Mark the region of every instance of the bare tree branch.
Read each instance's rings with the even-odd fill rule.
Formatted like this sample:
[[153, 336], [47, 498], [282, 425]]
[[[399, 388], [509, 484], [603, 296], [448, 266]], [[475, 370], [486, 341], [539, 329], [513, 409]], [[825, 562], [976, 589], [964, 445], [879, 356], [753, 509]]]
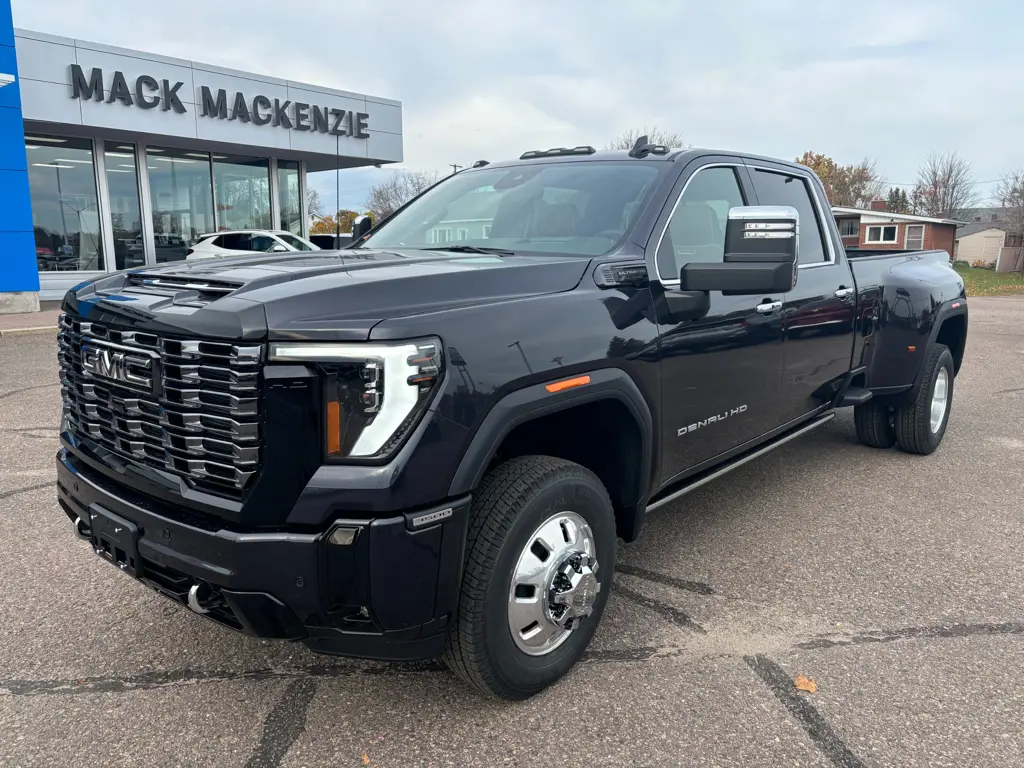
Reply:
[[931, 216], [957, 219], [966, 215], [966, 210], [978, 206], [979, 196], [975, 189], [972, 169], [968, 160], [954, 151], [943, 153], [932, 152], [919, 170], [914, 196], [919, 208], [919, 213]]
[[442, 176], [437, 172], [427, 172], [395, 171], [389, 179], [371, 188], [365, 207], [371, 214], [375, 224], [385, 219], [391, 215], [406, 202], [437, 182]]
[[323, 204], [317, 190], [310, 188], [307, 193], [307, 212], [309, 216], [323, 216], [324, 212]]
[[632, 149], [639, 137], [647, 135], [650, 143], [663, 145], [672, 148], [689, 148], [690, 144], [686, 142], [680, 133], [663, 130], [653, 125], [650, 129], [644, 128], [640, 130], [632, 129], [623, 133], [607, 145], [606, 149]]

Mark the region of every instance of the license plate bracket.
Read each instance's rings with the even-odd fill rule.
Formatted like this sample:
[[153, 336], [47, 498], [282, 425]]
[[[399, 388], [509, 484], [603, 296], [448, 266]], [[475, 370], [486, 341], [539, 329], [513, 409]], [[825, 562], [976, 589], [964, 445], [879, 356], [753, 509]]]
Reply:
[[143, 573], [138, 553], [139, 530], [137, 525], [95, 504], [90, 507], [91, 540], [95, 553], [129, 575], [138, 578]]

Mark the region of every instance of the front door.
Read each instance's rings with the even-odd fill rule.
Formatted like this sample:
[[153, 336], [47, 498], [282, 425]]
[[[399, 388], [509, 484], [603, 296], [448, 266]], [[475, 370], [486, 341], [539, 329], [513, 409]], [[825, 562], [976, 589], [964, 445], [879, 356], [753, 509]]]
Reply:
[[794, 207], [799, 214], [798, 278], [795, 288], [785, 295], [783, 312], [785, 337], [783, 370], [779, 406], [781, 421], [786, 423], [810, 414], [829, 403], [836, 387], [850, 370], [854, 335], [856, 292], [850, 267], [840, 245], [823, 219], [824, 212], [815, 203], [811, 177], [791, 171], [783, 172], [752, 160], [749, 168], [759, 205]]
[[655, 229], [654, 249], [658, 280], [652, 283], [658, 320], [661, 361], [663, 452], [661, 482], [679, 478], [699, 464], [765, 434], [778, 425], [777, 398], [782, 367], [782, 296], [725, 296], [719, 291], [710, 292], [710, 310], [699, 320], [673, 317], [666, 296], [679, 289], [679, 272], [686, 263], [723, 261], [728, 209], [753, 203], [753, 194], [742, 163], [734, 158], [703, 158], [694, 169], [685, 169], [677, 186], [677, 196]]

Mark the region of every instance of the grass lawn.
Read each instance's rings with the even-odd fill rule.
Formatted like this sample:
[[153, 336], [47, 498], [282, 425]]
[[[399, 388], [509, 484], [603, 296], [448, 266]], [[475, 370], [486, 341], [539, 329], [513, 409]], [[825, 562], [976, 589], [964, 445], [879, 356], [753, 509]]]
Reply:
[[997, 273], [992, 270], [959, 266], [954, 267], [964, 280], [968, 296], [976, 296], [997, 295], [1015, 293], [1024, 293], [1024, 280], [1019, 273]]

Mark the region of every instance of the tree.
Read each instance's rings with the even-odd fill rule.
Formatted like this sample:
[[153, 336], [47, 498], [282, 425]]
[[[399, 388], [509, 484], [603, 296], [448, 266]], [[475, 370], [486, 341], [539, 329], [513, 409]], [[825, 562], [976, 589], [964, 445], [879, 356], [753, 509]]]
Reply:
[[647, 135], [649, 143], [663, 145], [672, 148], [687, 148], [691, 145], [686, 142], [681, 134], [660, 129], [655, 125], [649, 129], [645, 127], [641, 130], [631, 129], [623, 133], [606, 146], [607, 149], [632, 149], [639, 137]]
[[337, 222], [332, 215], [317, 217], [313, 222], [310, 228], [310, 234], [321, 235], [335, 235], [337, 231]]
[[892, 213], [903, 214], [910, 214], [912, 210], [910, 199], [904, 190], [899, 187], [892, 187], [887, 197], [887, 211]]
[[324, 215], [324, 208], [321, 199], [317, 190], [310, 188], [307, 193], [307, 214], [311, 217]]
[[967, 159], [953, 151], [944, 153], [932, 152], [919, 170], [915, 193], [920, 202], [920, 212], [925, 215], [955, 219], [966, 215], [966, 210], [978, 206], [979, 196], [975, 189], [971, 165]]
[[356, 211], [348, 209], [341, 209], [334, 215], [321, 216], [316, 219], [310, 229], [311, 234], [328, 234], [333, 235], [337, 232], [346, 233], [352, 231], [353, 224], [355, 219], [362, 214]]
[[856, 164], [840, 165], [832, 158], [823, 154], [807, 151], [800, 157], [796, 158], [796, 162], [811, 168], [823, 183], [830, 203], [837, 206], [868, 208], [872, 200], [879, 196], [884, 189], [884, 181], [878, 173], [874, 161], [867, 158]]
[[438, 181], [441, 175], [437, 172], [395, 171], [389, 179], [371, 188], [365, 206], [372, 216], [375, 224], [387, 218], [408, 201]]
[[1013, 271], [1017, 272], [1024, 271], [1024, 167], [1011, 172], [1000, 181], [996, 190], [996, 195], [1002, 207], [1001, 217], [1007, 227], [1007, 232], [1015, 243], [1016, 253], [1014, 257]]

